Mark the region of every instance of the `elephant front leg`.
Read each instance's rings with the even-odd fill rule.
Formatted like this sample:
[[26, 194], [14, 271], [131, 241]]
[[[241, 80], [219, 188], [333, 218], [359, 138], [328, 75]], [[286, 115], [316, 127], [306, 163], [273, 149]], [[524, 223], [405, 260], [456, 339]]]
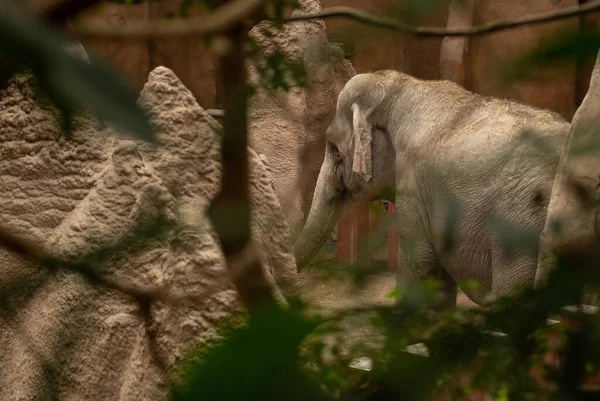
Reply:
[[[419, 204], [419, 197], [416, 189], [415, 180], [406, 175], [397, 182], [396, 209], [396, 222], [398, 229], [398, 247], [397, 288], [400, 296], [396, 300], [397, 304], [403, 302], [402, 297], [412, 293], [410, 288], [429, 279], [434, 279], [442, 283], [439, 293], [441, 299], [431, 310], [435, 312], [455, 307], [457, 296], [457, 285], [454, 280], [440, 264], [428, 235], [427, 235], [424, 206]], [[407, 298], [403, 300], [410, 302]], [[419, 302], [418, 298], [415, 302]]]
[[458, 286], [454, 280], [447, 272], [435, 259], [428, 242], [422, 240], [418, 242], [415, 250], [411, 251], [401, 244], [398, 257], [397, 284], [398, 291], [400, 295], [396, 301], [398, 306], [404, 302], [422, 302], [421, 299], [413, 290], [415, 286], [428, 280], [437, 280], [441, 285], [438, 291], [439, 298], [431, 307], [431, 312], [439, 312], [456, 306]]

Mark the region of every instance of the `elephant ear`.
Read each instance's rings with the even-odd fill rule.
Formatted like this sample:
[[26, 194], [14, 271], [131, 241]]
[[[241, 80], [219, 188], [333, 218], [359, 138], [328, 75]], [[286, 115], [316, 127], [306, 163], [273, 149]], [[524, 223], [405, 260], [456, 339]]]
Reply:
[[369, 125], [365, 114], [355, 102], [352, 106], [353, 120], [353, 132], [354, 152], [352, 170], [357, 173], [361, 174], [365, 181], [369, 181], [372, 176], [371, 144], [372, 140], [371, 128]]

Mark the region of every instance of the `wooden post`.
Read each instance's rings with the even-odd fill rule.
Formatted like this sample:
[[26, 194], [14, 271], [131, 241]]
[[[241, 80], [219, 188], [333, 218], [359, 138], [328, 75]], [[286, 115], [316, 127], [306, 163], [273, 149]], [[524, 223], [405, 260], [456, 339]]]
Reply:
[[341, 263], [349, 263], [352, 259], [352, 253], [354, 238], [353, 221], [351, 209], [347, 207], [342, 213], [338, 221], [337, 230], [337, 261]]
[[369, 202], [364, 201], [360, 202], [356, 205], [356, 244], [355, 259], [363, 249], [367, 246], [366, 242], [368, 239], [370, 231], [370, 206]]
[[363, 240], [367, 237], [369, 230], [369, 204], [366, 202], [356, 202], [345, 209], [342, 214], [338, 222], [337, 237], [337, 261], [344, 263], [355, 263], [357, 259]]
[[394, 272], [397, 270], [398, 250], [398, 232], [396, 224], [395, 211], [395, 202], [389, 202], [388, 211], [391, 219], [391, 223], [388, 229], [388, 268], [390, 272]]
[[[466, 56], [468, 51], [469, 37], [445, 37], [441, 43], [439, 64], [441, 78], [453, 81], [464, 87], [468, 87], [467, 83], [468, 79], [467, 75]], [[449, 14], [447, 24], [447, 28], [468, 28], [473, 25], [474, 7], [474, 0], [452, 0], [449, 7]]]

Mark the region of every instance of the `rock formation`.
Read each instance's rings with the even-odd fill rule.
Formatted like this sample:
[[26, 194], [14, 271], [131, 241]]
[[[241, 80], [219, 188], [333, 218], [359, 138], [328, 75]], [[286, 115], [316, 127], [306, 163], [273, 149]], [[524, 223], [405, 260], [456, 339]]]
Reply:
[[[0, 400], [160, 400], [164, 394], [166, 380], [187, 349], [217, 337], [219, 327], [241, 307], [229, 280], [217, 239], [203, 213], [219, 189], [221, 170], [219, 125], [206, 114], [170, 69], [158, 68], [152, 71], [139, 99], [157, 131], [159, 146], [123, 139], [85, 113], [74, 118], [72, 139], [61, 135], [55, 109], [37, 98], [29, 75], [14, 76], [0, 101], [0, 225], [36, 243], [54, 257], [71, 261], [102, 260], [102, 275], [123, 286], [161, 292], [173, 299], [188, 299], [184, 305], [146, 299], [137, 299], [127, 293], [98, 285], [76, 270], [37, 266], [0, 248], [0, 286], [2, 305], [0, 312]], [[289, 247], [289, 233], [267, 170], [255, 152], [250, 149], [252, 234], [259, 247], [263, 267], [276, 295], [295, 284], [295, 266]], [[149, 233], [157, 221], [170, 223], [157, 234], [144, 241], [134, 239], [137, 232]], [[108, 246], [115, 252], [102, 253]]]
[[[347, 81], [356, 74], [350, 62], [345, 59], [341, 47], [328, 43], [325, 23], [321, 20], [311, 20], [286, 25], [271, 38], [261, 33], [270, 26], [266, 21], [253, 28], [250, 34], [253, 39], [260, 44], [267, 55], [277, 49], [290, 58], [301, 62], [306, 72], [306, 87], [293, 87], [288, 92], [260, 89], [252, 98], [249, 113], [249, 128], [252, 147], [268, 158], [273, 178], [275, 189], [294, 238], [308, 213], [325, 149], [325, 132], [334, 114], [338, 95]], [[321, 7], [319, 0], [299, 0], [299, 9], [294, 11], [293, 15], [320, 11]], [[259, 79], [257, 65], [250, 63], [249, 68], [250, 81], [258, 87]]]

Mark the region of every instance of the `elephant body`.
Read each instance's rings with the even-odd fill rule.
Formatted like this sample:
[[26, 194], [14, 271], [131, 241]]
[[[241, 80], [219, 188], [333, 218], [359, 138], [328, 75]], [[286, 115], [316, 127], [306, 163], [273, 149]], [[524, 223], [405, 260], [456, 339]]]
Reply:
[[[570, 124], [557, 114], [506, 100], [476, 95], [449, 81], [423, 81], [395, 71], [379, 71], [358, 75], [350, 80], [339, 95], [335, 117], [328, 130], [326, 156], [320, 172], [312, 208], [303, 231], [294, 248], [299, 268], [310, 260], [329, 227], [322, 227], [335, 221], [340, 206], [346, 198], [374, 199], [384, 186], [394, 186], [396, 190], [396, 212], [399, 235], [398, 286], [402, 288], [427, 278], [437, 278], [443, 281], [451, 303], [455, 303], [457, 284], [473, 279], [483, 285], [483, 292], [462, 288], [474, 302], [485, 304], [489, 295], [493, 297], [510, 294], [516, 285], [533, 285], [536, 272], [539, 235], [544, 225], [547, 207], [562, 147]], [[509, 225], [519, 227], [520, 237], [502, 235]]]

